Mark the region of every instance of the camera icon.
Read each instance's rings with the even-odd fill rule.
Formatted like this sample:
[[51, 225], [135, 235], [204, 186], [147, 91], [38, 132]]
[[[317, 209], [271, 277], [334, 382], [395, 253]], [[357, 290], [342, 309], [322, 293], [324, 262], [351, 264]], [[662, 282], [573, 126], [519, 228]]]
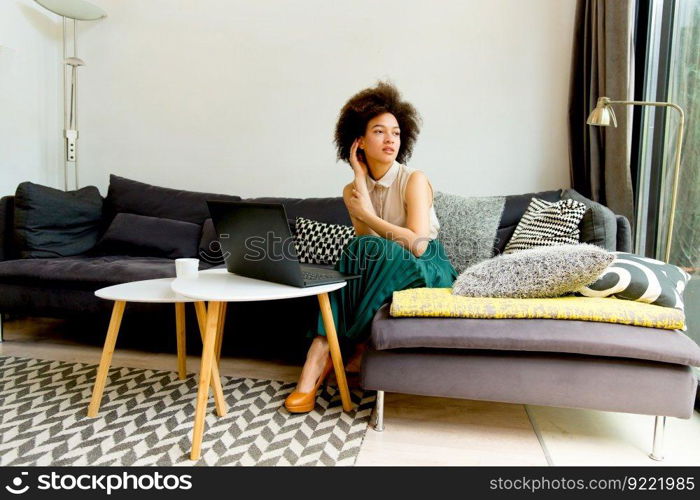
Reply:
[[12, 481], [12, 485], [6, 485], [5, 487], [7, 491], [11, 493], [16, 495], [23, 494], [29, 490], [29, 485], [22, 486], [23, 482], [22, 476], [28, 476], [28, 472], [21, 472], [21, 476], [15, 477]]

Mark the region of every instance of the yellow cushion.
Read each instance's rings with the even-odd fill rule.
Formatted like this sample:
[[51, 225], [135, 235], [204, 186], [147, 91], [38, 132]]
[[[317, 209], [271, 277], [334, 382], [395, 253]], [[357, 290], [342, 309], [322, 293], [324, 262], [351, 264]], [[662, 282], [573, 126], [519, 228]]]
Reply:
[[391, 316], [400, 317], [451, 317], [501, 319], [507, 318], [522, 319], [538, 318], [547, 319], [579, 320], [623, 324], [673, 330], [685, 328], [685, 316], [681, 310], [638, 302], [608, 298], [598, 298], [571, 296], [555, 298], [524, 299], [479, 297], [477, 298], [452, 295], [451, 288], [416, 288], [394, 292], [390, 312]]

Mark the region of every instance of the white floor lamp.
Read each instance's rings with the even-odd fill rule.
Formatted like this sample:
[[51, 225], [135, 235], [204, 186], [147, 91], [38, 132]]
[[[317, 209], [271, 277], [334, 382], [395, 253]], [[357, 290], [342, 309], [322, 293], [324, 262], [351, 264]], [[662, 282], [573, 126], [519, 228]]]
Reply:
[[[77, 102], [77, 67], [85, 65], [84, 61], [77, 57], [76, 20], [91, 21], [106, 17], [106, 13], [103, 9], [84, 0], [33, 0], [38, 4], [50, 11], [62, 17], [63, 81], [64, 139], [64, 189], [79, 188], [77, 143], [78, 137]], [[73, 39], [71, 56], [67, 54], [67, 19], [72, 20], [72, 29]], [[70, 171], [73, 170], [74, 184], [69, 187]], [[71, 68], [67, 76], [67, 68]]]

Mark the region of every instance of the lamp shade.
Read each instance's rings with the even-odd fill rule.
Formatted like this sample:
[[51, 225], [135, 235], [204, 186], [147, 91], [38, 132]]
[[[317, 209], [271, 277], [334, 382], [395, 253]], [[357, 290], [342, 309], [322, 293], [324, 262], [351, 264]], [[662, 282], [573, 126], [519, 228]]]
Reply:
[[72, 19], [84, 21], [98, 20], [106, 16], [106, 12], [101, 8], [84, 0], [35, 0], [35, 2], [50, 11], [61, 16]]
[[586, 122], [588, 125], [599, 126], [610, 126], [611, 122], [616, 128], [617, 126], [616, 118], [608, 98], [602, 97], [598, 99], [596, 107], [591, 112]]

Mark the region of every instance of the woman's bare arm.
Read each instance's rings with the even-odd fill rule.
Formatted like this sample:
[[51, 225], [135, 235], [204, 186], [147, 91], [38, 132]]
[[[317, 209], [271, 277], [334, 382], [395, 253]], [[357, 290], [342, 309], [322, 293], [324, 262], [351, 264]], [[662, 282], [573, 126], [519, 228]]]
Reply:
[[[364, 235], [372, 235], [379, 236], [378, 234], [363, 222], [351, 214], [350, 217], [357, 236]], [[352, 192], [356, 185], [354, 181], [344, 187], [343, 192], [343, 198], [347, 208], [349, 202], [352, 197]]]

